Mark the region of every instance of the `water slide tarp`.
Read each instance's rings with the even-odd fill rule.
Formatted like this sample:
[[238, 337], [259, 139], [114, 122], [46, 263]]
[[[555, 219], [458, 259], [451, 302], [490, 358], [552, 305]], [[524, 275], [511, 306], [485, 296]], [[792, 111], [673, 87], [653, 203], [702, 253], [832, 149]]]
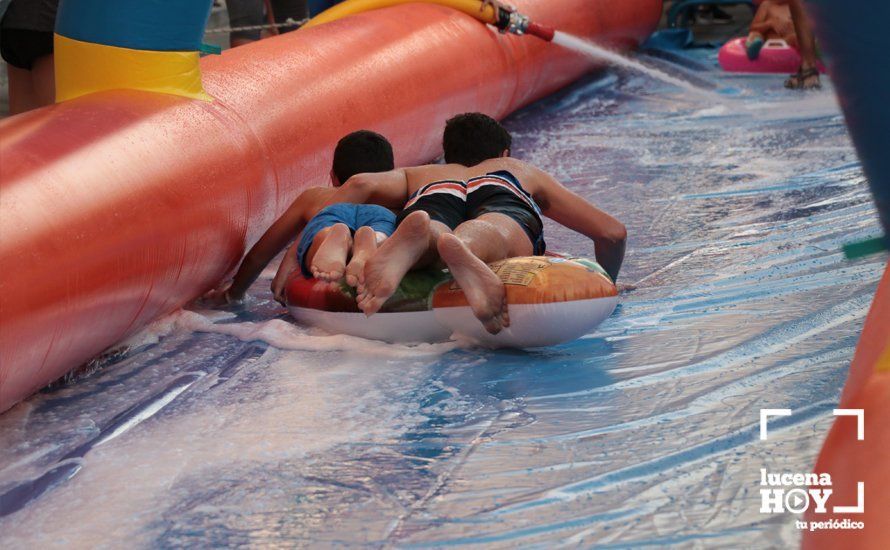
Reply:
[[[0, 520], [4, 547], [23, 548], [68, 542], [163, 546], [194, 544], [367, 544], [412, 547], [554, 543], [627, 547], [682, 545], [773, 547], [797, 544], [794, 514], [760, 514], [760, 470], [808, 472], [826, 433], [886, 257], [844, 260], [840, 245], [881, 233], [871, 197], [830, 85], [820, 93], [788, 94], [778, 76], [733, 77], [717, 72], [714, 57], [701, 52], [693, 61], [710, 69], [694, 73], [688, 63], [646, 60], [718, 88], [725, 104], [707, 103], [649, 78], [609, 70], [521, 111], [505, 122], [516, 138], [516, 155], [549, 169], [572, 188], [626, 221], [631, 241], [623, 279], [640, 283], [596, 333], [574, 343], [536, 352], [465, 350], [444, 346], [395, 347], [294, 327], [268, 294], [269, 274], [255, 285], [245, 311], [178, 313], [130, 340], [131, 352], [109, 360], [91, 375], [32, 398], [0, 417], [0, 491], [15, 492], [20, 510]], [[549, 242], [571, 253], [590, 253], [590, 242], [548, 224]], [[769, 442], [758, 440], [759, 409], [788, 407], [793, 416], [771, 421]], [[42, 480], [57, 484], [39, 497]]]
[[[307, 185], [327, 184], [333, 146], [345, 133], [367, 127], [391, 137], [400, 163], [429, 162], [440, 151], [442, 123], [455, 113], [476, 110], [500, 117], [577, 79], [594, 65], [591, 60], [536, 40], [502, 36], [461, 12], [437, 5], [402, 5], [291, 33], [206, 59], [202, 64], [205, 90], [216, 99], [210, 103], [162, 94], [115, 90], [91, 94], [0, 122], [0, 234], [0, 263], [6, 267], [0, 278], [0, 412], [160, 316], [173, 310], [217, 284], [236, 264], [243, 252]], [[655, 28], [662, 0], [631, 0], [616, 8], [611, 3], [576, 0], [524, 0], [516, 3], [528, 15], [569, 31], [624, 48], [637, 45]]]

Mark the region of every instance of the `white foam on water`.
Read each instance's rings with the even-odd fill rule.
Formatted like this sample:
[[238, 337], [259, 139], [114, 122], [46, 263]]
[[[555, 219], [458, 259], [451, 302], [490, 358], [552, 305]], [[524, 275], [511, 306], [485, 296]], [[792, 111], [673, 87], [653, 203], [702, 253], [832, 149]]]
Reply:
[[258, 278], [260, 280], [272, 280], [276, 275], [278, 270], [277, 266], [279, 262], [273, 261], [261, 272]]
[[690, 116], [693, 118], [708, 118], [727, 115], [731, 114], [731, 110], [725, 105], [719, 105], [707, 108], [697, 111]]
[[840, 105], [836, 96], [832, 91], [832, 85], [826, 77], [823, 81], [823, 90], [806, 92], [788, 91], [788, 96], [782, 101], [762, 101], [750, 102], [744, 105], [744, 111], [751, 114], [754, 118], [764, 121], [775, 121], [784, 122], [790, 120], [800, 120], [810, 118], [832, 118], [839, 124], [843, 124], [843, 118], [840, 112]]
[[277, 319], [261, 322], [218, 322], [230, 320], [234, 315], [213, 311], [201, 311], [179, 310], [153, 323], [123, 343], [132, 347], [158, 342], [162, 338], [176, 331], [184, 332], [216, 333], [234, 337], [246, 342], [261, 341], [281, 350], [326, 352], [331, 351], [359, 352], [369, 357], [382, 358], [411, 358], [421, 356], [434, 357], [455, 349], [458, 344], [454, 342], [408, 345], [392, 344], [339, 334], [309, 334], [306, 329], [288, 321]]

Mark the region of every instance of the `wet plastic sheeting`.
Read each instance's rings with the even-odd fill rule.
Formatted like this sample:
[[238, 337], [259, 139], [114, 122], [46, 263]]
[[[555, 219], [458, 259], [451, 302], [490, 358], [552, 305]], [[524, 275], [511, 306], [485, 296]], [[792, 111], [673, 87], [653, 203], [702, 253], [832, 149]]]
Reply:
[[[831, 90], [803, 95], [782, 90], [782, 77], [729, 77], [715, 72], [696, 75], [720, 89], [726, 105], [710, 105], [643, 77], [609, 72], [532, 107], [507, 121], [516, 138], [515, 154], [551, 170], [569, 186], [626, 220], [632, 238], [622, 281], [640, 283], [596, 333], [572, 344], [533, 352], [454, 349], [453, 345], [389, 346], [292, 327], [268, 296], [268, 278], [254, 286], [248, 311], [233, 315], [184, 312], [135, 339], [127, 356], [108, 359], [99, 371], [28, 400], [0, 418], [0, 539], [7, 548], [70, 544], [134, 545], [364, 543], [425, 547], [433, 545], [578, 543], [626, 546], [691, 544], [765, 547], [796, 543], [794, 516], [759, 514], [759, 470], [807, 472], [826, 433], [884, 258], [844, 261], [840, 245], [879, 233], [868, 191]], [[591, 252], [588, 241], [548, 225], [550, 247], [576, 253]], [[769, 442], [758, 441], [759, 408], [792, 408], [794, 416], [773, 422]]]

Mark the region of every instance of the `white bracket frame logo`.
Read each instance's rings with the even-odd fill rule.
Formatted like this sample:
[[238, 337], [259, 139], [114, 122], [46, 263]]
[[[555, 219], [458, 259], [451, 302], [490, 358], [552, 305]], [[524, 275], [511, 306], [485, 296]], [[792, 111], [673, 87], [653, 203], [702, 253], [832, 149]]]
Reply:
[[[760, 409], [760, 441], [768, 441], [768, 422], [770, 417], [792, 416], [792, 409]], [[865, 432], [864, 425], [864, 409], [833, 409], [833, 416], [855, 416], [857, 419], [857, 441], [864, 441]], [[860, 481], [857, 484], [857, 504], [854, 506], [834, 506], [834, 512], [840, 514], [859, 514], [864, 513], [864, 482]]]
[[[769, 417], [780, 416], [788, 416], [792, 415], [792, 409], [760, 409], [760, 440], [764, 441], [768, 440], [768, 421]], [[833, 416], [853, 416], [857, 417], [857, 440], [864, 441], [864, 409], [833, 409]]]

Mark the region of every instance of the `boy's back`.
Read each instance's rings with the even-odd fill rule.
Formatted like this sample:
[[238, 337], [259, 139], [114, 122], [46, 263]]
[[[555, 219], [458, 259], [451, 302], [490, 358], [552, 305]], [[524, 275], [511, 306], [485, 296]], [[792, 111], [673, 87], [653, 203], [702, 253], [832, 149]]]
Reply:
[[299, 221], [305, 223], [312, 219], [326, 204], [333, 196], [337, 188], [327, 187], [310, 187], [302, 192], [294, 201], [286, 212], [292, 212], [295, 217], [299, 217]]

